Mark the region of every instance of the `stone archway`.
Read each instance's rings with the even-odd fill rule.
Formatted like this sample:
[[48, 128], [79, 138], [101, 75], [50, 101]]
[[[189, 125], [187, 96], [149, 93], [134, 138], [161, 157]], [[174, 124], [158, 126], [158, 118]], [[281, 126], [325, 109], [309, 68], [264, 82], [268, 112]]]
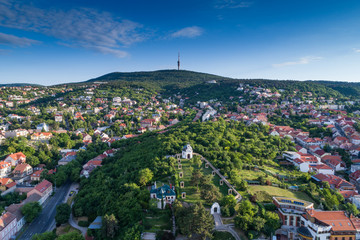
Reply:
[[211, 214], [220, 214], [221, 213], [220, 209], [220, 205], [216, 202], [212, 205], [211, 210]]

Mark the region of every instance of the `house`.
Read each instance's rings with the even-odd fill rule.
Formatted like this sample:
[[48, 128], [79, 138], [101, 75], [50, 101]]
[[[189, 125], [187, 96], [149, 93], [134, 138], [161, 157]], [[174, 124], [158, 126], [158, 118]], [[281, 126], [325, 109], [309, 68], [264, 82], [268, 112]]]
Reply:
[[8, 176], [11, 172], [11, 164], [7, 162], [3, 161], [1, 161], [0, 164], [0, 178], [3, 178]]
[[18, 164], [13, 171], [13, 173], [14, 177], [18, 178], [22, 178], [32, 174], [33, 173], [33, 169], [29, 164], [25, 163], [20, 163], [22, 164]]
[[34, 194], [40, 195], [41, 197], [38, 202], [42, 205], [51, 194], [53, 190], [52, 183], [46, 180], [44, 180], [37, 185], [30, 191], [27, 193], [27, 197], [28, 197]]
[[9, 163], [12, 165], [10, 166], [15, 166], [21, 163], [25, 163], [26, 161], [26, 157], [22, 152], [18, 152], [18, 153], [11, 154], [4, 159], [4, 161]]
[[356, 190], [356, 187], [352, 184], [338, 176], [329, 174], [324, 174], [320, 173], [311, 177], [313, 179], [318, 182], [328, 182], [331, 188], [341, 190], [339, 191], [350, 190]]
[[35, 171], [33, 174], [32, 173], [30, 177], [31, 181], [38, 181], [39, 183], [41, 174], [44, 170], [42, 169], [40, 170]]
[[335, 173], [334, 169], [329, 166], [325, 164], [320, 164], [316, 165], [310, 165], [310, 170], [311, 172], [315, 172], [317, 174], [321, 173], [324, 174], [329, 174], [334, 175]]
[[336, 171], [341, 171], [346, 169], [346, 164], [341, 160], [341, 156], [339, 156], [327, 155], [322, 158], [322, 162], [326, 163], [328, 165], [334, 169]]
[[62, 122], [63, 120], [63, 116], [60, 114], [56, 114], [55, 116], [55, 120], [54, 118], [55, 122]]
[[38, 132], [31, 135], [31, 140], [48, 140], [52, 138], [53, 136], [53, 134], [52, 133], [44, 132]]
[[[151, 189], [150, 194], [150, 198], [153, 199], [157, 199], [157, 206], [160, 210], [161, 209], [165, 208], [166, 204], [170, 204], [170, 205], [174, 202], [176, 198], [175, 187], [174, 187], [167, 185], [166, 184], [158, 188], [156, 186], [156, 182], [155, 182]], [[163, 202], [163, 207], [162, 205]]]
[[185, 159], [191, 159], [193, 156], [193, 150], [190, 144], [188, 144], [184, 146], [182, 150], [182, 158]]
[[140, 122], [140, 126], [143, 128], [145, 128], [153, 126], [154, 123], [155, 125], [156, 121], [155, 119], [145, 119]]
[[358, 181], [359, 179], [360, 181], [360, 170], [358, 170], [349, 174], [349, 178], [352, 183], [357, 183]]
[[63, 158], [58, 161], [58, 165], [65, 165], [72, 161], [76, 159], [77, 153], [76, 151], [70, 151], [72, 152], [67, 152]]
[[3, 240], [8, 240], [15, 236], [17, 228], [17, 223], [16, 216], [13, 214], [9, 212], [5, 212], [7, 213], [2, 214], [0, 218], [0, 239]]
[[7, 131], [5, 133], [5, 138], [22, 137], [20, 136], [25, 137], [29, 134], [29, 131], [25, 129], [15, 129], [17, 130]]
[[0, 178], [0, 189], [1, 191], [5, 191], [10, 188], [13, 187], [13, 184], [10, 184], [14, 182], [13, 181], [11, 178]]
[[355, 240], [356, 230], [351, 220], [344, 211], [320, 211], [311, 209], [306, 211], [306, 213], [302, 215], [301, 220], [301, 227], [299, 227], [297, 231], [299, 236], [301, 240], [318, 239], [318, 240], [337, 239], [348, 240], [353, 239]]
[[36, 130], [40, 132], [43, 131], [48, 132], [49, 130], [49, 125], [45, 123], [40, 123], [42, 124], [37, 125], [36, 129], [38, 129]]

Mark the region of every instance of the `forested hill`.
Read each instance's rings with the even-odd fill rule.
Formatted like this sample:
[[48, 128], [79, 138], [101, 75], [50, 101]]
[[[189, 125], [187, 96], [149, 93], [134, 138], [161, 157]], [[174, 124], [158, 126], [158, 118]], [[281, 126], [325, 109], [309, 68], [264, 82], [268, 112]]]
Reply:
[[172, 85], [178, 86], [179, 88], [188, 87], [195, 84], [204, 83], [207, 81], [213, 80], [217, 81], [231, 79], [228, 78], [210, 74], [197, 72], [182, 70], [158, 70], [160, 71], [140, 72], [115, 72], [104, 75], [97, 78], [91, 79], [86, 82], [92, 82], [103, 81], [108, 82], [117, 81], [140, 82], [154, 83], [161, 87]]
[[270, 88], [274, 91], [282, 90], [282, 97], [292, 96], [296, 92], [304, 93], [305, 92], [311, 92], [314, 97], [337, 98], [349, 97], [354, 98], [360, 94], [360, 83], [337, 82], [329, 81], [307, 81], [285, 80], [251, 79], [236, 79], [210, 74], [184, 70], [160, 70], [158, 71], [124, 72], [114, 72], [83, 82], [68, 84], [76, 87], [86, 84], [97, 82], [106, 82], [107, 87], [112, 88], [138, 87], [160, 92], [166, 96], [172, 96], [175, 94], [180, 94], [185, 97], [188, 97], [194, 101], [214, 99], [222, 100], [227, 99], [232, 96], [237, 96], [239, 92], [236, 90], [240, 84], [248, 84], [254, 87]]
[[315, 81], [316, 83], [321, 84], [325, 86], [333, 89], [346, 96], [359, 96], [360, 94], [360, 83], [358, 82], [346, 82], [328, 81]]
[[0, 84], [0, 87], [22, 87], [26, 86], [39, 87], [43, 87], [43, 85], [36, 84], [24, 83], [15, 83], [11, 84]]

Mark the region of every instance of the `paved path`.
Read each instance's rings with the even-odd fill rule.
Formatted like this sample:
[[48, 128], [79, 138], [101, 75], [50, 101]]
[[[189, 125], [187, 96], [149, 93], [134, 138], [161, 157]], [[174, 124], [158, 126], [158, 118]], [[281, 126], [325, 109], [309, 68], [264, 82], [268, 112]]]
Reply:
[[223, 224], [221, 217], [221, 215], [217, 213], [215, 213], [213, 214], [215, 225], [215, 226], [214, 230], [219, 231], [229, 232], [236, 240], [241, 240], [240, 236], [237, 233], [237, 232], [232, 229], [235, 226], [232, 224]]
[[85, 227], [80, 227], [76, 222], [73, 217], [73, 216], [72, 212], [69, 219], [69, 224], [73, 227], [81, 231], [82, 235], [85, 236], [87, 231], [87, 228]]
[[56, 206], [62, 203], [68, 193], [71, 183], [69, 181], [62, 186], [58, 188], [57, 189], [55, 194], [51, 197], [44, 203], [42, 212], [40, 214], [29, 226], [21, 236], [18, 240], [27, 240], [31, 239], [32, 236], [38, 233], [41, 233], [52, 230], [55, 225]]

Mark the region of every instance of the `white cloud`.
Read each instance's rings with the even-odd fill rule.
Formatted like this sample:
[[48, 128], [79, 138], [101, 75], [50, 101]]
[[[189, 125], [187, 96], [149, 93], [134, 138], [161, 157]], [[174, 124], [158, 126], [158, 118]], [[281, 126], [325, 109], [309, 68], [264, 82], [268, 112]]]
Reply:
[[308, 56], [307, 57], [303, 57], [296, 61], [293, 61], [285, 62], [277, 64], [273, 64], [273, 67], [281, 67], [295, 65], [301, 65], [308, 64], [312, 62], [317, 61], [322, 59], [322, 57]]
[[18, 36], [2, 33], [0, 33], [0, 44], [16, 46], [24, 47], [29, 46], [34, 44], [38, 44], [40, 43], [39, 41], [26, 38], [22, 37], [16, 37]]
[[203, 30], [203, 29], [197, 26], [193, 26], [191, 27], [187, 27], [179, 30], [171, 34], [171, 37], [176, 38], [194, 38], [202, 35], [204, 31]]
[[102, 52], [111, 53], [121, 58], [127, 54], [120, 54], [121, 50], [118, 48], [127, 47], [134, 43], [142, 41], [146, 39], [147, 35], [140, 32], [142, 25], [132, 21], [115, 18], [109, 13], [86, 8], [74, 9], [67, 11], [53, 9], [49, 10], [41, 9], [29, 4], [25, 4], [21, 1], [13, 0], [0, 0], [0, 26], [41, 33], [65, 41], [68, 45], [78, 46], [91, 49]]
[[353, 49], [355, 53], [360, 53], [360, 49], [354, 49], [356, 48]]
[[214, 7], [218, 9], [233, 8], [231, 9], [240, 8], [246, 8], [251, 6], [252, 4], [252, 2], [239, 0], [216, 0], [215, 3]]

